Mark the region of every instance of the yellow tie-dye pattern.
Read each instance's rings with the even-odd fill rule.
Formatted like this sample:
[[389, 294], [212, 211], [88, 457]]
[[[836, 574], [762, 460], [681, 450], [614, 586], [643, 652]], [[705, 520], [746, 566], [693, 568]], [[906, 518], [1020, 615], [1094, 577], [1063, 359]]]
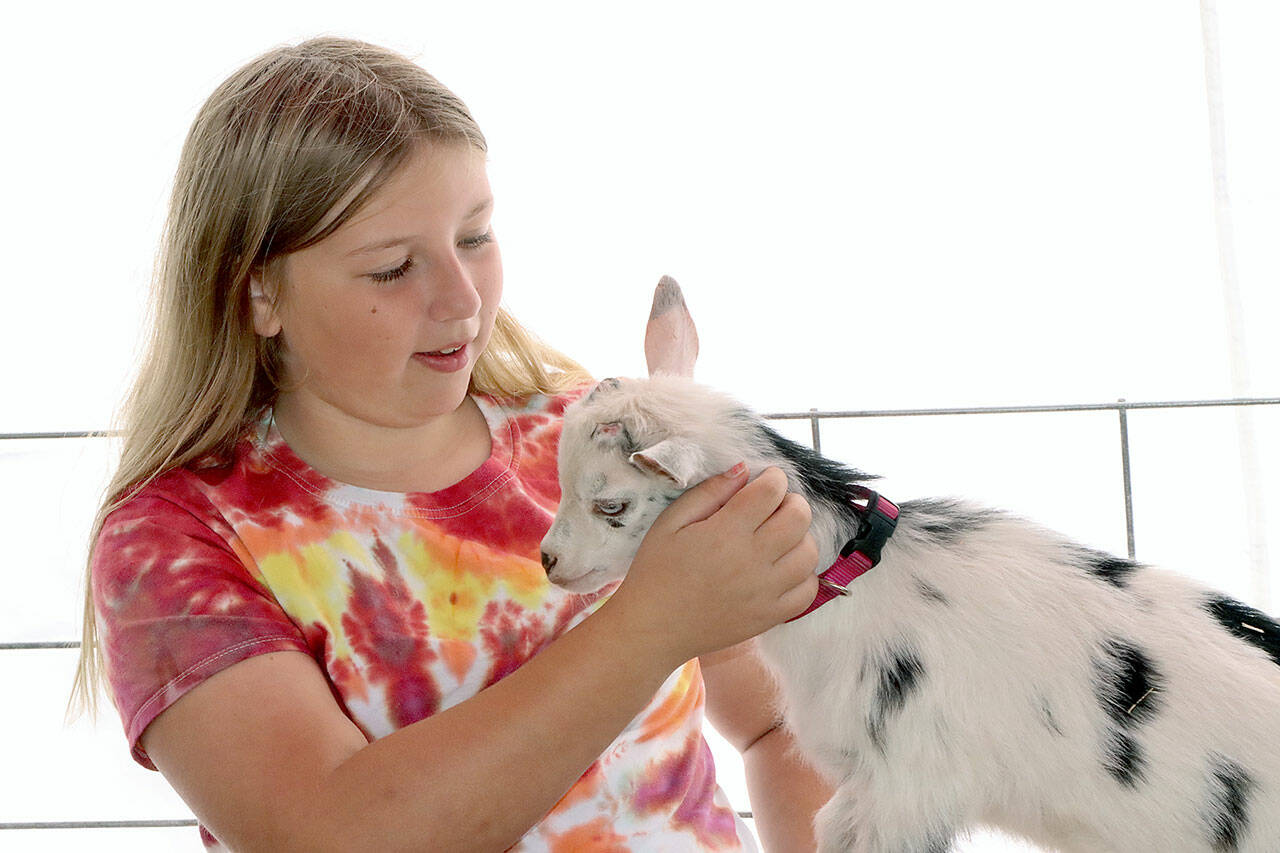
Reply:
[[510, 597], [526, 608], [535, 609], [541, 606], [545, 599], [548, 588], [545, 572], [540, 565], [511, 554], [493, 550], [483, 543], [463, 542], [458, 552], [458, 564], [475, 573], [482, 573], [504, 585]]
[[490, 561], [495, 564], [499, 573], [503, 578], [512, 597], [525, 607], [535, 608], [541, 605], [546, 597], [549, 587], [545, 571], [539, 562], [505, 554], [490, 556]]
[[[265, 555], [258, 564], [267, 582], [281, 604], [300, 625], [320, 624], [329, 628], [333, 644], [333, 653], [338, 657], [351, 657], [352, 651], [341, 628], [341, 619], [351, 590], [344, 580], [338, 561], [324, 543], [301, 546], [293, 553], [288, 552]], [[339, 536], [355, 540], [345, 533]]]
[[342, 557], [346, 557], [352, 562], [358, 565], [374, 563], [369, 551], [359, 539], [347, 530], [338, 530], [324, 542], [323, 546], [332, 550]]
[[[426, 607], [428, 624], [435, 635], [444, 640], [474, 640], [485, 605], [493, 597], [494, 583], [490, 577], [469, 571], [458, 561], [437, 553], [445, 543], [442, 536], [430, 544], [412, 531], [405, 531], [396, 544], [409, 570], [407, 574], [411, 587]], [[458, 540], [453, 541], [455, 552]]]
[[536, 553], [526, 558], [506, 551], [493, 549], [486, 544], [444, 534], [426, 520], [415, 520], [413, 532], [415, 540], [421, 542], [424, 550], [435, 555], [435, 564], [459, 567], [460, 571], [485, 581], [484, 592], [491, 595], [495, 590], [494, 584], [501, 582], [510, 598], [527, 608], [540, 608], [545, 601], [549, 585]]

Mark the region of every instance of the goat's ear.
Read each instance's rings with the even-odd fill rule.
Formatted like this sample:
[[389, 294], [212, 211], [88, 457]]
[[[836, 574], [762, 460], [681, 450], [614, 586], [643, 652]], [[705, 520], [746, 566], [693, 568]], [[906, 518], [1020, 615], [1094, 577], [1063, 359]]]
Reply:
[[700, 474], [704, 466], [703, 454], [694, 444], [686, 440], [672, 438], [661, 441], [647, 449], [634, 452], [629, 456], [629, 461], [638, 468], [660, 476], [670, 481], [678, 487], [684, 489], [701, 479]]
[[664, 373], [692, 378], [698, 351], [698, 340], [695, 326], [685, 303], [679, 286], [673, 278], [665, 275], [660, 281], [655, 291], [650, 317], [646, 329], [644, 348], [649, 375]]
[[631, 454], [636, 448], [636, 444], [625, 424], [619, 421], [597, 423], [590, 434], [593, 440], [603, 444], [621, 447], [625, 454]]

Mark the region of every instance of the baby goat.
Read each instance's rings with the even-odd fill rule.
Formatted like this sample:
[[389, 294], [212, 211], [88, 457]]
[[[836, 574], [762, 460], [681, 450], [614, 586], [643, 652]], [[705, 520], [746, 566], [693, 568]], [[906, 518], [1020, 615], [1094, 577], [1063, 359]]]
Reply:
[[969, 827], [986, 824], [1062, 851], [1280, 851], [1280, 625], [1262, 613], [1177, 575], [1096, 551], [1014, 516], [954, 500], [879, 501], [860, 484], [872, 479], [781, 437], [740, 403], [690, 381], [697, 337], [674, 282], [663, 280], [645, 341], [652, 376], [646, 380], [606, 380], [565, 412], [559, 462], [563, 502], [542, 547], [551, 580], [575, 591], [592, 591], [622, 578], [652, 520], [686, 488], [745, 459], [753, 475], [777, 465], [813, 509], [812, 531], [823, 552], [818, 572], [837, 562], [846, 543], [862, 541], [849, 557], [864, 570], [897, 515], [879, 565], [850, 583], [848, 593], [759, 637], [759, 647], [780, 688], [785, 719], [807, 759], [838, 787], [817, 822], [821, 851], [938, 853]]

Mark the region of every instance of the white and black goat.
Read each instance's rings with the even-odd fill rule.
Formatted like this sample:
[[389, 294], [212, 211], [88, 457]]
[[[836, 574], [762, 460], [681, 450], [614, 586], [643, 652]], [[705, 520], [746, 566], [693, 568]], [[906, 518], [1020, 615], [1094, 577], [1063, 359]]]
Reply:
[[[1062, 851], [1237, 851], [1280, 852], [1280, 625], [1252, 608], [1169, 572], [1098, 552], [1012, 515], [950, 499], [904, 500], [878, 566], [851, 583], [848, 594], [760, 636], [758, 648], [779, 683], [783, 716], [806, 757], [837, 786], [817, 820], [821, 851], [938, 853], [969, 828], [986, 824]], [[867, 531], [863, 482], [872, 479], [783, 438], [737, 401], [690, 381], [697, 337], [675, 282], [661, 283], [646, 339], [651, 378], [606, 381], [566, 410], [558, 462], [563, 501], [542, 546], [552, 582], [583, 592], [621, 579], [654, 517], [688, 487], [745, 459], [753, 475], [778, 465], [813, 508], [812, 530], [823, 552], [817, 572], [838, 561], [844, 545]]]

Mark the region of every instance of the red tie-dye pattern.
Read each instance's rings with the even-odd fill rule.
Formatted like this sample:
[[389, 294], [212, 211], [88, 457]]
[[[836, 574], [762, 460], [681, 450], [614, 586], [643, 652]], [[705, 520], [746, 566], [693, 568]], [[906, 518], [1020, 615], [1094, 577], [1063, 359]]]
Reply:
[[540, 542], [550, 525], [553, 514], [538, 507], [529, 505], [528, 496], [518, 492], [514, 494], [499, 494], [464, 514], [454, 517], [431, 519], [431, 523], [443, 532], [462, 539], [473, 540], [477, 532], [483, 532], [484, 541], [492, 547], [531, 559], [540, 558]]
[[317, 475], [308, 478], [303, 471], [286, 472], [272, 465], [270, 455], [248, 455], [240, 453], [235, 466], [198, 469], [197, 474], [204, 483], [215, 489], [226, 506], [235, 508], [246, 517], [254, 517], [265, 526], [284, 518], [291, 517], [319, 523], [332, 523], [336, 520], [333, 508], [323, 498], [323, 479]]
[[382, 581], [371, 578], [348, 563], [351, 592], [348, 612], [342, 616], [342, 624], [352, 647], [362, 660], [364, 674], [368, 681], [383, 688], [386, 695], [388, 717], [398, 729], [434, 714], [438, 710], [441, 696], [439, 689], [429, 673], [430, 664], [438, 657], [427, 645], [426, 611], [423, 604], [412, 596], [396, 571], [395, 558], [379, 540], [374, 549], [374, 554], [385, 575]]
[[[460, 702], [512, 672], [587, 615], [603, 596], [576, 596], [549, 586], [538, 553], [559, 499], [556, 456], [562, 410], [586, 388], [564, 397], [511, 401], [477, 398], [491, 426], [492, 455], [475, 473], [440, 493], [397, 495], [356, 490], [322, 477], [294, 454], [268, 422], [238, 447], [231, 465], [178, 470], [159, 478], [108, 518], [94, 551], [92, 576], [108, 678], [137, 760], [151, 766], [138, 740], [149, 721], [209, 675], [257, 653], [293, 649], [311, 654], [329, 680], [336, 700], [371, 740]], [[732, 813], [717, 807], [710, 758], [688, 744], [701, 744], [702, 682], [693, 663], [672, 676], [646, 708], [539, 825], [512, 849], [520, 851], [738, 848]]]
[[484, 684], [491, 685], [517, 669], [535, 654], [545, 642], [547, 637], [543, 620], [535, 615], [530, 614], [513, 602], [491, 602], [487, 605], [480, 627], [483, 645], [493, 660]]
[[313, 623], [303, 630], [308, 647], [316, 658], [322, 662], [334, 690], [335, 697], [345, 708], [347, 699], [365, 702], [369, 700], [368, 683], [362, 675], [356, 663], [349, 658], [335, 654], [328, 629], [323, 624]]

